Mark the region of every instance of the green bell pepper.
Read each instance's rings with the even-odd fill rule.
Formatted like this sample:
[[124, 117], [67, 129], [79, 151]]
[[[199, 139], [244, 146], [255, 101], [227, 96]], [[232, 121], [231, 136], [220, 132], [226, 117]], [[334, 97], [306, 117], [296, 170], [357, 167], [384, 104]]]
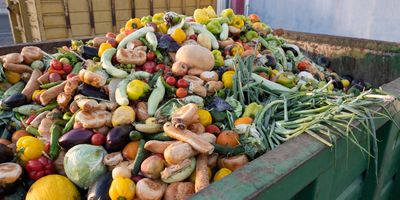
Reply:
[[224, 58], [219, 50], [213, 50], [212, 53], [214, 57], [215, 62], [215, 66], [220, 67], [218, 66], [223, 66], [224, 64]]
[[206, 26], [206, 27], [210, 32], [214, 34], [218, 34], [222, 32], [222, 27], [219, 21], [215, 20], [213, 20], [209, 22]]

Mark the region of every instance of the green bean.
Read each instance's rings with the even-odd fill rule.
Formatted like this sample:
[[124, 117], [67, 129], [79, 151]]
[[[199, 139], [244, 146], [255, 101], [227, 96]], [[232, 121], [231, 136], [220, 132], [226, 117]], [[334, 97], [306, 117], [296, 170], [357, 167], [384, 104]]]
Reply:
[[40, 88], [44, 89], [48, 89], [58, 85], [62, 83], [64, 81], [56, 81], [58, 82], [53, 82], [41, 85], [40, 84]]
[[27, 126], [25, 130], [29, 133], [35, 136], [39, 136], [41, 134], [37, 131], [39, 130], [35, 128], [34, 127], [30, 125], [28, 126]]
[[77, 114], [78, 112], [79, 111], [75, 112], [66, 124], [63, 130], [62, 129], [62, 134], [64, 134], [72, 129], [73, 125], [75, 121], [76, 112]]
[[52, 160], [56, 159], [59, 153], [60, 148], [58, 142], [59, 138], [61, 135], [62, 130], [61, 129], [59, 125], [53, 124], [51, 127], [51, 131], [50, 148], [49, 155], [51, 160]]

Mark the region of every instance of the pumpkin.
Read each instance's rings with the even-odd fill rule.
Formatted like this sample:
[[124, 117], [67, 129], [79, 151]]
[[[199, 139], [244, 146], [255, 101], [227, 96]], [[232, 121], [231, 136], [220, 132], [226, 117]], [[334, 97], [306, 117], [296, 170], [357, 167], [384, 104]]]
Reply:
[[30, 188], [26, 196], [26, 200], [50, 200], [54, 199], [63, 200], [71, 200], [80, 199], [80, 194], [77, 189], [74, 185], [69, 179], [64, 176], [58, 175], [48, 175], [41, 178], [35, 182]]

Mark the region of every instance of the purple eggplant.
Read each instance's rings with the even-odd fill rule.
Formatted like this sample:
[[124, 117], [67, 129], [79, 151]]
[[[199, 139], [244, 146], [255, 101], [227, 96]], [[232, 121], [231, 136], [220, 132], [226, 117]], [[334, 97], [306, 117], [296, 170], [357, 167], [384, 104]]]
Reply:
[[60, 137], [59, 141], [59, 145], [65, 149], [68, 149], [76, 145], [81, 144], [90, 144], [92, 135], [93, 135], [93, 132], [87, 129], [81, 128], [77, 128], [79, 129], [73, 129], [62, 136]]
[[129, 137], [129, 133], [133, 130], [133, 126], [131, 125], [124, 125], [122, 126], [118, 126], [111, 129], [107, 136], [106, 144], [106, 148], [107, 150], [112, 152], [121, 150], [131, 141]]

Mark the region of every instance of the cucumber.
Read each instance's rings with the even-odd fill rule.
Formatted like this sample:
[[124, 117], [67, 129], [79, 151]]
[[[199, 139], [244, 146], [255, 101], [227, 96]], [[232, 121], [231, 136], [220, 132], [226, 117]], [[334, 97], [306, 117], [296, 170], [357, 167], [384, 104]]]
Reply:
[[169, 137], [164, 133], [166, 132], [160, 132], [162, 133], [152, 134], [148, 134], [144, 135], [144, 138], [147, 140], [152, 140], [167, 141], [172, 141], [173, 139]]
[[214, 148], [215, 146], [214, 152], [225, 155], [234, 156], [236, 155], [243, 154], [245, 151], [244, 147], [240, 145], [236, 147], [233, 148], [228, 146], [225, 146], [217, 144], [213, 144]]
[[12, 95], [17, 93], [21, 93], [25, 86], [25, 83], [21, 81], [13, 85], [9, 88], [7, 89], [3, 95], [3, 98], [5, 98]]
[[145, 140], [143, 139], [141, 139], [139, 143], [139, 145], [138, 149], [137, 154], [134, 161], [134, 165], [132, 169], [132, 175], [134, 176], [138, 175], [138, 173], [140, 170], [141, 163], [143, 162], [145, 154], [144, 146], [145, 144]]
[[101, 60], [103, 69], [105, 69], [107, 73], [116, 78], [125, 78], [128, 74], [126, 71], [119, 69], [113, 66], [111, 60], [113, 56], [117, 51], [115, 48], [110, 48], [106, 50], [105, 51], [101, 57]]
[[162, 77], [158, 77], [158, 79], [156, 83], [156, 88], [154, 89], [153, 90], [148, 100], [148, 112], [149, 116], [153, 116], [155, 113], [160, 103], [164, 97], [165, 93], [165, 88], [162, 82]]
[[228, 37], [229, 32], [229, 28], [227, 23], [223, 23], [222, 26], [222, 32], [220, 34], [220, 40], [222, 40], [222, 41], [227, 39]]
[[149, 32], [154, 32], [154, 28], [150, 26], [146, 26], [148, 27], [144, 27], [132, 33], [123, 39], [119, 44], [117, 48], [118, 49], [125, 48], [128, 42], [129, 42], [135, 39], [138, 39], [144, 36]]
[[141, 133], [137, 131], [131, 131], [129, 134], [129, 138], [134, 141], [136, 141], [142, 139], [143, 137]]
[[155, 51], [158, 45], [158, 43], [156, 35], [152, 32], [147, 32], [145, 37], [146, 39], [149, 43], [151, 48], [150, 49], [151, 51]]

